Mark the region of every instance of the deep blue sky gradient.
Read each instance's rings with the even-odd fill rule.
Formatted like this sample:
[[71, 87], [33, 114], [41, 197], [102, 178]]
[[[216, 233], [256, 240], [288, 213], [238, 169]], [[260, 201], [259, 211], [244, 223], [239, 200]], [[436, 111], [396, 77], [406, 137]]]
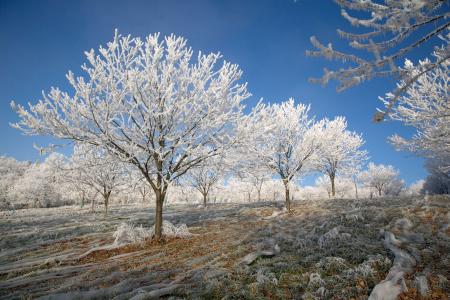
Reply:
[[[82, 74], [80, 66], [85, 60], [83, 54], [85, 50], [94, 49], [112, 39], [115, 27], [122, 33], [141, 37], [158, 31], [163, 35], [174, 33], [186, 37], [190, 46], [196, 51], [209, 52], [221, 52], [226, 60], [239, 64], [244, 72], [243, 80], [248, 82], [252, 97], [246, 104], [251, 108], [262, 96], [265, 101], [276, 102], [293, 97], [297, 100], [311, 104], [313, 114], [320, 118], [346, 115], [351, 129], [363, 133], [366, 143], [365, 148], [370, 152], [371, 160], [377, 163], [391, 164], [400, 169], [402, 177], [409, 183], [426, 176], [423, 166], [423, 160], [407, 153], [396, 152], [385, 140], [393, 133], [409, 136], [414, 131], [395, 122], [374, 125], [371, 120], [376, 108], [382, 106], [376, 97], [383, 94], [395, 85], [394, 79], [378, 79], [337, 94], [334, 83], [324, 87], [309, 83], [307, 78], [321, 76], [323, 67], [335, 65], [323, 59], [306, 57], [305, 50], [312, 49], [308, 38], [314, 34], [323, 42], [332, 42], [341, 47], [345, 46], [336, 33], [336, 28], [351, 29], [350, 25], [341, 17], [339, 7], [330, 0], [230, 0], [215, 0], [99, 1], [40, 0], [33, 1], [0, 0], [0, 154], [11, 156], [23, 160], [39, 160], [39, 153], [32, 147], [33, 143], [44, 145], [54, 141], [50, 138], [24, 136], [21, 132], [10, 127], [8, 123], [18, 121], [17, 117], [8, 104], [13, 100], [21, 104], [34, 103], [41, 98], [41, 90], [48, 91], [52, 85], [68, 90], [65, 74], [71, 69], [76, 74]], [[414, 59], [424, 57], [431, 49], [425, 48], [416, 52]]]

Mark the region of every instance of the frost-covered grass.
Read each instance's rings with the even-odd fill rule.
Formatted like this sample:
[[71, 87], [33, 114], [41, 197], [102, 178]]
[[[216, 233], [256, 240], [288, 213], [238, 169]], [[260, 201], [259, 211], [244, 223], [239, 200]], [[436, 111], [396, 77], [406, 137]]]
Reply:
[[[403, 277], [408, 290], [402, 293], [403, 299], [412, 299], [427, 284], [429, 295], [444, 295], [450, 291], [448, 284], [450, 265], [449, 199], [396, 198], [365, 200], [331, 200], [295, 202], [291, 214], [281, 210], [281, 203], [237, 204], [212, 205], [207, 209], [189, 206], [171, 206], [166, 208], [164, 219], [177, 226], [185, 223], [187, 227], [166, 227], [175, 232], [191, 233], [181, 236], [168, 236], [162, 244], [150, 240], [153, 214], [153, 208], [130, 206], [112, 207], [107, 218], [101, 213], [90, 213], [89, 208], [67, 207], [0, 212], [0, 298], [50, 298], [142, 299], [174, 296], [183, 298], [230, 299], [259, 299], [263, 298], [282, 299], [367, 299], [373, 288], [384, 280], [395, 264], [393, 253], [383, 245], [384, 232], [392, 232], [400, 242], [399, 247], [420, 258], [414, 269]], [[399, 224], [408, 224], [407, 234], [401, 232]]]

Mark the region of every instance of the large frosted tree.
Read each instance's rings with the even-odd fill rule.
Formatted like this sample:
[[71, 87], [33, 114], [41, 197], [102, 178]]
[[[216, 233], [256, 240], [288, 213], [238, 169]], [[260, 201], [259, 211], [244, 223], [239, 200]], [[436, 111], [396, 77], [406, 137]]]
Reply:
[[[311, 80], [325, 84], [334, 79], [338, 82], [338, 92], [376, 77], [401, 77], [405, 84], [395, 90], [389, 104], [389, 108], [393, 107], [397, 99], [412, 83], [416, 82], [420, 74], [411, 73], [398, 67], [398, 62], [415, 51], [419, 47], [428, 44], [436, 46], [445, 45], [435, 49], [439, 54], [434, 60], [428, 61], [423, 67], [422, 74], [438, 67], [450, 58], [450, 38], [449, 1], [445, 0], [386, 0], [382, 1], [374, 0], [334, 0], [341, 8], [341, 14], [352, 26], [363, 28], [350, 32], [338, 29], [339, 36], [348, 41], [348, 46], [353, 50], [347, 51], [337, 51], [332, 44], [324, 45], [315, 36], [311, 37], [311, 41], [316, 50], [306, 52], [311, 56], [320, 56], [332, 60], [340, 61], [347, 66], [334, 70], [325, 69], [322, 78]], [[375, 114], [375, 120], [380, 122], [390, 111], [388, 110]]]
[[336, 176], [342, 175], [351, 176], [351, 173], [357, 171], [362, 165], [367, 158], [367, 151], [361, 149], [364, 143], [364, 141], [361, 134], [347, 130], [347, 122], [345, 117], [338, 117], [333, 120], [325, 120], [325, 124], [323, 129], [322, 136], [323, 145], [320, 149], [318, 157], [315, 161], [316, 169], [321, 172], [326, 174], [329, 178], [331, 186], [331, 196], [335, 197], [336, 193], [335, 182]]
[[83, 77], [76, 77], [69, 71], [67, 78], [74, 91], [69, 93], [53, 87], [36, 105], [30, 105], [28, 110], [13, 103], [21, 119], [13, 126], [33, 135], [47, 135], [101, 147], [118, 159], [131, 163], [141, 172], [154, 191], [156, 200], [155, 227], [155, 239], [161, 239], [163, 205], [168, 188], [172, 182], [205, 160], [222, 152], [235, 142], [234, 127], [242, 112], [242, 101], [249, 96], [245, 84], [239, 83], [242, 73], [237, 65], [226, 62], [219, 64], [222, 55], [216, 53], [206, 54], [199, 53], [196, 60], [192, 59], [193, 51], [187, 46], [184, 38], [172, 35], [161, 39], [158, 34], [150, 35], [143, 40], [129, 36], [121, 36], [116, 33], [115, 38], [104, 47], [100, 47], [97, 53], [93, 50], [86, 52], [88, 63], [81, 67], [87, 74]]
[[269, 104], [259, 103], [242, 126], [247, 133], [249, 140], [244, 150], [257, 159], [269, 169], [271, 173], [280, 176], [285, 188], [285, 194], [286, 208], [290, 211], [290, 183], [294, 179], [302, 172], [306, 171], [310, 168], [322, 143], [321, 134], [323, 130], [323, 121], [315, 123], [313, 119], [309, 115], [309, 106], [300, 103], [296, 105], [293, 99], [278, 104]]

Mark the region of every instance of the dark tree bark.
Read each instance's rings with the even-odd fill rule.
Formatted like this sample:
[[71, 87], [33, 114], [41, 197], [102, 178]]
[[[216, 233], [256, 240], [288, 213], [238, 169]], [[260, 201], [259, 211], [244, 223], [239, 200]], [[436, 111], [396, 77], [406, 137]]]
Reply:
[[283, 180], [284, 185], [285, 189], [285, 197], [286, 207], [289, 212], [290, 210], [291, 203], [290, 201], [290, 197], [289, 182], [287, 180]]
[[85, 192], [84, 189], [81, 193], [82, 195], [81, 208], [83, 208], [85, 204]]
[[163, 191], [157, 189], [155, 192], [156, 198], [155, 220], [155, 225], [154, 239], [157, 240], [161, 240], [162, 236], [162, 226], [163, 216], [162, 216], [164, 200], [165, 200], [166, 193], [163, 189]]
[[[162, 229], [163, 217], [162, 215], [164, 202], [165, 200], [168, 187], [168, 182], [164, 179], [162, 175], [163, 165], [162, 161], [158, 160], [156, 163], [156, 167], [158, 171], [158, 173], [154, 179], [151, 178], [146, 170], [142, 171], [143, 174], [155, 193], [155, 199], [156, 203], [155, 212], [154, 235], [152, 238], [159, 242], [162, 238]], [[156, 156], [155, 159], [159, 159]]]
[[207, 193], [202, 193], [203, 197], [203, 201], [204, 207], [207, 207]]
[[105, 191], [103, 194], [105, 210], [105, 214], [107, 217], [108, 213], [108, 210], [109, 200], [111, 193], [111, 191]]

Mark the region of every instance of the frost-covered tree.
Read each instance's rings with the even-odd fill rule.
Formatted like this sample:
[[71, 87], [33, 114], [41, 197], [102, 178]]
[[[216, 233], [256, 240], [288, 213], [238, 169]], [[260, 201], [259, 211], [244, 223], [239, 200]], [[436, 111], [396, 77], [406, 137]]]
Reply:
[[202, 195], [203, 199], [203, 203], [204, 207], [207, 207], [208, 197], [211, 191], [217, 184], [222, 178], [225, 172], [224, 168], [225, 166], [223, 157], [217, 156], [203, 162], [195, 168], [190, 169], [185, 178], [187, 184], [191, 186], [197, 190]]
[[58, 206], [63, 204], [61, 200], [62, 196], [59, 188], [60, 176], [61, 174], [59, 169], [55, 167], [58, 164], [54, 163], [62, 158], [57, 154], [51, 154], [42, 162], [37, 162], [30, 165], [19, 179], [15, 181], [13, 186], [8, 190], [8, 195], [12, 202], [20, 207], [26, 207], [30, 208]]
[[252, 199], [253, 186], [248, 182], [243, 180], [239, 176], [235, 176], [227, 179], [227, 183], [224, 189], [227, 191], [228, 201], [232, 202], [251, 203]]
[[192, 60], [193, 52], [187, 45], [184, 38], [171, 35], [161, 40], [158, 34], [149, 35], [145, 40], [128, 36], [121, 36], [116, 33], [114, 40], [99, 49], [99, 54], [92, 50], [86, 53], [88, 64], [83, 65], [86, 76], [76, 78], [71, 71], [66, 76], [75, 92], [71, 94], [54, 88], [35, 105], [30, 105], [29, 110], [12, 103], [22, 120], [13, 125], [28, 134], [50, 135], [59, 138], [102, 147], [118, 159], [131, 163], [141, 172], [154, 191], [156, 200], [155, 219], [155, 239], [161, 239], [163, 205], [170, 183], [186, 173], [189, 169], [222, 152], [235, 142], [233, 127], [242, 114], [242, 101], [249, 96], [246, 85], [239, 83], [242, 73], [237, 65], [225, 62], [217, 66], [221, 59], [221, 54], [198, 54], [196, 61]]
[[103, 199], [105, 210], [105, 215], [108, 214], [109, 201], [112, 193], [118, 190], [125, 185], [125, 174], [128, 173], [123, 163], [110, 155], [109, 155], [105, 149], [98, 147], [81, 144], [75, 146], [70, 161], [70, 167], [79, 177], [79, 183], [92, 188], [103, 197]]
[[[329, 199], [330, 198], [332, 197], [331, 192], [331, 187], [330, 180], [329, 176], [325, 175], [323, 175], [315, 179], [315, 187], [320, 190], [326, 192], [326, 193]], [[317, 194], [316, 190], [315, 192], [314, 190], [314, 194]]]
[[405, 192], [405, 184], [404, 180], [400, 179], [394, 179], [385, 186], [383, 190], [383, 194], [387, 196], [398, 196]]
[[[285, 200], [284, 193], [285, 195], [285, 190], [284, 185], [281, 179], [275, 178], [271, 178], [266, 182], [264, 183], [264, 187], [262, 191], [262, 198], [266, 200], [267, 201], [273, 201], [273, 202], [281, 200]], [[293, 186], [295, 182], [293, 182], [295, 181], [291, 182], [291, 186]]]
[[168, 192], [166, 204], [171, 203], [191, 204], [195, 204], [202, 200], [199, 196], [197, 190], [191, 186], [186, 184], [182, 184], [179, 182], [173, 182]]
[[326, 192], [329, 198], [339, 197], [340, 198], [348, 198], [353, 197], [354, 183], [351, 178], [341, 177], [339, 176], [335, 178], [335, 183], [334, 196], [332, 193], [333, 191], [329, 175], [324, 174], [316, 179], [315, 183], [317, 188], [322, 190]]
[[[390, 99], [392, 106], [397, 98], [407, 87], [418, 79], [418, 74], [413, 74], [397, 67], [398, 61], [413, 52], [419, 47], [427, 43], [438, 46], [443, 42], [438, 37], [444, 40], [445, 45], [437, 50], [441, 54], [433, 61], [428, 61], [421, 72], [425, 73], [434, 69], [450, 58], [450, 44], [448, 43], [450, 23], [449, 2], [445, 0], [400, 0], [396, 1], [386, 0], [382, 1], [372, 0], [334, 0], [341, 8], [341, 15], [353, 26], [368, 29], [363, 31], [349, 32], [338, 29], [338, 33], [341, 38], [348, 40], [348, 44], [354, 51], [344, 52], [335, 50], [330, 42], [326, 47], [315, 36], [311, 37], [312, 45], [318, 50], [312, 51], [307, 51], [307, 55], [314, 56], [321, 56], [331, 60], [336, 60], [350, 64], [346, 67], [333, 71], [325, 69], [323, 77], [319, 79], [312, 79], [313, 82], [327, 83], [331, 80], [336, 80], [339, 84], [337, 88], [340, 91], [376, 77], [399, 76], [403, 79], [405, 84], [394, 91], [394, 97]], [[384, 112], [375, 115], [375, 120], [381, 120], [384, 116]], [[358, 50], [369, 54], [362, 53], [358, 54]]]
[[278, 104], [269, 104], [259, 103], [248, 117], [246, 121], [242, 125], [247, 134], [250, 138], [245, 150], [255, 157], [270, 170], [272, 174], [280, 176], [284, 185], [285, 193], [286, 208], [290, 211], [290, 184], [293, 179], [299, 176], [300, 172], [307, 172], [312, 165], [318, 150], [322, 143], [322, 140], [320, 135], [323, 130], [323, 121], [315, 123], [313, 119], [309, 117], [309, 106], [300, 103], [295, 105], [293, 98]]
[[266, 165], [260, 161], [257, 155], [253, 152], [246, 151], [248, 150], [247, 143], [242, 143], [237, 147], [232, 152], [227, 155], [228, 159], [227, 159], [230, 171], [230, 173], [239, 178], [246, 183], [246, 186], [251, 186], [256, 192], [256, 198], [258, 202], [262, 200], [262, 190], [265, 182], [267, 182], [271, 177], [272, 170], [268, 169]]
[[386, 195], [398, 195], [403, 187], [404, 184], [402, 180], [399, 179], [399, 171], [390, 165], [385, 166], [384, 164], [376, 165], [373, 163], [369, 163], [368, 169], [360, 174], [360, 178], [364, 185], [371, 188], [375, 189], [379, 196]]
[[9, 196], [9, 192], [14, 185], [16, 181], [20, 179], [26, 172], [30, 166], [30, 162], [25, 162], [19, 161], [11, 157], [0, 156], [0, 209], [6, 209], [10, 208], [13, 204]]
[[[423, 74], [418, 77], [417, 81], [408, 86], [404, 94], [398, 100], [398, 105], [392, 108], [390, 117], [416, 129], [416, 133], [408, 139], [395, 135], [389, 138], [390, 142], [399, 150], [406, 150], [429, 158], [450, 157], [450, 91], [449, 87], [450, 83], [450, 60], [447, 60], [438, 67], [433, 70]], [[429, 60], [420, 61], [418, 65], [413, 65], [412, 61], [406, 60], [404, 69], [413, 74], [421, 74], [425, 68], [430, 64]], [[381, 99], [388, 109], [392, 99], [396, 95], [389, 93], [386, 97]], [[450, 160], [441, 159], [442, 167], [450, 169]], [[405, 85], [405, 81], [401, 81], [398, 85], [399, 87]]]
[[262, 190], [264, 185], [270, 178], [270, 170], [265, 166], [256, 161], [249, 161], [241, 167], [238, 173], [239, 177], [244, 181], [247, 182], [255, 189], [256, 193], [257, 200], [259, 203], [262, 199]]
[[421, 179], [413, 183], [408, 187], [406, 191], [407, 195], [417, 196], [422, 194], [425, 182], [425, 180]]
[[133, 189], [138, 192], [139, 195], [142, 203], [146, 203], [148, 202], [147, 198], [149, 197], [151, 192], [152, 192], [151, 187], [142, 175], [141, 173], [133, 172], [132, 175], [131, 182], [132, 180]]
[[437, 159], [428, 159], [425, 164], [425, 166], [429, 174], [426, 178], [423, 187], [423, 192], [431, 194], [450, 194], [450, 171], [446, 168], [441, 167], [447, 162], [449, 158], [446, 159], [442, 158]]
[[128, 180], [127, 184], [123, 190], [127, 192], [128, 198], [133, 199], [133, 202], [137, 202], [141, 204], [150, 204], [154, 203], [152, 197], [153, 191], [147, 180], [146, 180], [141, 171], [135, 168], [129, 166], [128, 169], [129, 173], [127, 174]]
[[81, 207], [83, 207], [88, 199], [93, 200], [98, 192], [94, 192], [90, 185], [87, 185], [83, 177], [83, 170], [80, 168], [73, 168], [73, 166], [67, 158], [61, 154], [54, 152], [52, 154], [58, 155], [58, 159], [53, 161], [53, 167], [58, 170], [59, 175], [60, 173], [59, 183], [61, 187], [63, 187], [64, 192], [62, 193], [64, 197], [75, 198], [80, 202]]
[[320, 148], [319, 154], [315, 163], [317, 170], [328, 175], [331, 186], [331, 196], [335, 197], [336, 194], [335, 181], [336, 176], [342, 176], [349, 175], [361, 166], [367, 158], [367, 151], [361, 149], [364, 143], [364, 141], [361, 134], [347, 130], [347, 122], [345, 117], [338, 117], [333, 120], [325, 120], [322, 136], [323, 144]]

